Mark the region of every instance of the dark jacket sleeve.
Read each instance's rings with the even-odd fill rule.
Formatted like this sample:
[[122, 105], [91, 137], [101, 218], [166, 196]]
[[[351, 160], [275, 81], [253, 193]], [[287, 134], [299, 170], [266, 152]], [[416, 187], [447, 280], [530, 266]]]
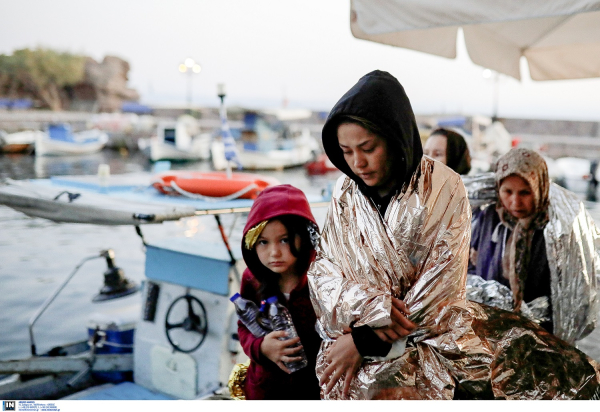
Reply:
[[383, 357], [387, 355], [391, 349], [392, 344], [381, 340], [371, 327], [367, 325], [364, 325], [356, 328], [352, 328], [351, 334], [356, 347], [361, 356], [376, 356]]
[[[257, 338], [250, 332], [242, 322], [238, 320], [238, 334], [240, 342], [245, 354], [250, 358], [252, 362], [264, 365], [273, 363], [260, 352], [260, 347], [264, 339], [264, 337]], [[244, 298], [251, 300], [260, 305], [258, 297], [258, 283], [254, 277], [248, 269], [243, 272], [240, 295]]]

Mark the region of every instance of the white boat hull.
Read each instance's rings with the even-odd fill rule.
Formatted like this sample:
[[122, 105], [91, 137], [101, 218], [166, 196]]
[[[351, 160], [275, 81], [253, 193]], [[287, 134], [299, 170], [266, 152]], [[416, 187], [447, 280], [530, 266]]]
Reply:
[[[238, 155], [243, 168], [247, 170], [280, 170], [293, 167], [302, 166], [314, 157], [314, 153], [311, 147], [307, 145], [300, 145], [292, 149], [286, 150], [254, 151], [246, 150], [239, 150]], [[214, 142], [211, 148], [213, 167], [216, 170], [225, 170], [227, 166], [227, 161], [224, 155], [224, 147], [222, 142]]]
[[[46, 185], [25, 181], [9, 181], [5, 184], [0, 186], [0, 203], [33, 217], [39, 217], [58, 222], [75, 223], [83, 223], [105, 225], [137, 225], [151, 223], [161, 223], [166, 220], [174, 220], [195, 215], [195, 208], [188, 206], [176, 206], [142, 203], [84, 191], [74, 188]], [[68, 198], [70, 193], [80, 195], [72, 199]]]
[[198, 137], [193, 139], [191, 147], [188, 149], [183, 149], [173, 144], [163, 142], [154, 137], [145, 142], [140, 142], [139, 147], [152, 161], [167, 160], [208, 160], [210, 157], [210, 136], [208, 137]]
[[[69, 155], [77, 155], [94, 153], [98, 152], [104, 148], [108, 141], [108, 135], [104, 132], [92, 130], [76, 134], [80, 141], [65, 141], [52, 139], [45, 133], [36, 135], [35, 150], [36, 156]], [[92, 141], [85, 141], [91, 138], [96, 138]]]

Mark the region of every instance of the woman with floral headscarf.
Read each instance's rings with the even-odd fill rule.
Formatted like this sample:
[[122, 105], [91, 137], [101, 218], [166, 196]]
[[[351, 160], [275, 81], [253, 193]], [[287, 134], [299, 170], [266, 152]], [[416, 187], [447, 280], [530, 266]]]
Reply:
[[486, 280], [494, 280], [510, 288], [513, 296], [513, 311], [520, 312], [523, 303], [541, 299], [547, 299], [548, 309], [546, 319], [541, 326], [565, 340], [572, 342], [585, 336], [593, 329], [597, 316], [597, 277], [598, 269], [594, 261], [597, 257], [593, 242], [598, 232], [580, 201], [569, 192], [550, 184], [546, 163], [540, 155], [529, 149], [520, 148], [512, 150], [498, 160], [495, 177], [498, 196], [498, 202], [474, 213], [471, 244], [471, 264], [469, 272], [480, 276]]

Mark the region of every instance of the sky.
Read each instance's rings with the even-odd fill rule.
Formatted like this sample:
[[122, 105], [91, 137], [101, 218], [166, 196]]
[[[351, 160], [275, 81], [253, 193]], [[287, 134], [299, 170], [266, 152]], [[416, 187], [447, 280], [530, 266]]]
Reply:
[[[0, 0], [0, 54], [10, 54], [17, 49], [42, 47], [86, 55], [98, 60], [109, 54], [120, 57], [130, 62], [129, 85], [140, 93], [142, 104], [186, 106], [189, 77], [177, 71], [179, 65], [189, 56], [202, 66], [201, 73], [191, 76], [192, 104], [202, 106], [218, 106], [217, 84], [225, 83], [228, 105], [259, 109], [280, 108], [286, 100], [289, 107], [326, 111], [363, 75], [375, 69], [388, 71], [402, 83], [417, 114], [437, 114], [492, 115], [494, 104], [494, 81], [483, 76], [483, 68], [472, 64], [460, 38], [457, 59], [448, 59], [356, 39], [349, 30], [350, 0], [105, 0], [98, 2], [75, 0]], [[600, 121], [600, 79], [542, 82], [531, 81], [527, 74], [522, 82], [501, 74], [498, 81], [497, 107], [499, 117]]]

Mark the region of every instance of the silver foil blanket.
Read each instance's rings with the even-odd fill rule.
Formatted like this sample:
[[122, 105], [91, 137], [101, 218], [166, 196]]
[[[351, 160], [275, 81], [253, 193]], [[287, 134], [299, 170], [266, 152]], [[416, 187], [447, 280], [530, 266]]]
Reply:
[[[520, 315], [468, 301], [466, 297], [466, 276], [470, 238], [470, 206], [460, 177], [438, 162], [424, 158], [406, 190], [390, 200], [385, 216], [381, 216], [370, 200], [364, 196], [353, 181], [343, 176], [337, 181], [319, 244], [318, 255], [308, 274], [312, 302], [318, 318], [317, 329], [324, 339], [317, 360], [316, 372], [319, 379], [328, 365], [325, 354], [330, 346], [352, 326], [368, 325], [374, 328], [390, 325], [391, 295], [404, 300], [411, 311], [410, 319], [419, 326], [409, 337], [406, 350], [401, 356], [390, 359], [365, 359], [350, 386], [350, 399], [488, 399], [498, 398], [519, 399], [542, 399], [591, 398], [598, 389], [598, 376], [585, 355], [548, 333]], [[322, 392], [323, 399], [341, 399], [343, 382], [339, 381], [327, 396]]]
[[[412, 397], [426, 399], [452, 399], [456, 381], [477, 393], [489, 383], [492, 355], [472, 330], [473, 315], [465, 300], [471, 213], [464, 186], [459, 176], [446, 167], [424, 156], [420, 168], [413, 177], [407, 190], [392, 199], [383, 218], [368, 198], [363, 195], [353, 181], [343, 175], [337, 182], [321, 237], [317, 259], [312, 265], [308, 274], [312, 300], [325, 341], [334, 340], [346, 332], [350, 326], [368, 325], [374, 328], [390, 325], [391, 295], [404, 300], [411, 311], [410, 319], [419, 325], [410, 338], [410, 347], [398, 358], [381, 361], [365, 360], [351, 386], [350, 398], [357, 399]], [[321, 376], [327, 364], [324, 354], [331, 342], [325, 342], [322, 347], [317, 362], [317, 375]], [[339, 382], [326, 399], [340, 399], [342, 387]]]
[[600, 233], [593, 220], [586, 210], [581, 200], [573, 193], [566, 190], [553, 183], [550, 188], [550, 204], [549, 211], [550, 221], [544, 231], [547, 255], [551, 273], [551, 293], [554, 333], [563, 340], [572, 343], [588, 335], [597, 325], [600, 307], [599, 287], [600, 283], [600, 258], [598, 253], [600, 245]]
[[494, 399], [597, 399], [600, 394], [600, 368], [597, 363], [571, 345], [551, 334], [536, 324], [515, 313], [494, 308], [489, 306], [472, 303], [473, 307], [478, 306], [479, 310], [475, 312], [475, 320], [472, 325], [475, 332], [494, 355], [494, 360], [491, 366], [491, 382]]
[[[469, 300], [509, 311], [513, 311], [513, 297], [509, 288], [494, 280], [490, 280], [486, 281], [479, 276], [469, 274], [467, 277], [467, 299]], [[521, 307], [521, 314], [525, 317], [539, 324], [550, 320], [549, 314], [550, 306], [549, 297], [543, 296], [533, 300], [528, 303], [523, 303]]]
[[[551, 296], [554, 334], [571, 344], [585, 337], [597, 326], [600, 309], [600, 232], [585, 208], [583, 202], [573, 193], [553, 183], [550, 187], [550, 202], [549, 211], [550, 221], [544, 231], [547, 255], [551, 273]], [[496, 202], [495, 181], [493, 172], [463, 177], [470, 203], [474, 207]], [[539, 301], [529, 303], [529, 308], [533, 309], [532, 304], [545, 304]]]
[[495, 184], [495, 173], [491, 172], [472, 175], [461, 176], [468, 194], [469, 201], [472, 207], [478, 207], [487, 204], [496, 202], [497, 198], [497, 194]]

